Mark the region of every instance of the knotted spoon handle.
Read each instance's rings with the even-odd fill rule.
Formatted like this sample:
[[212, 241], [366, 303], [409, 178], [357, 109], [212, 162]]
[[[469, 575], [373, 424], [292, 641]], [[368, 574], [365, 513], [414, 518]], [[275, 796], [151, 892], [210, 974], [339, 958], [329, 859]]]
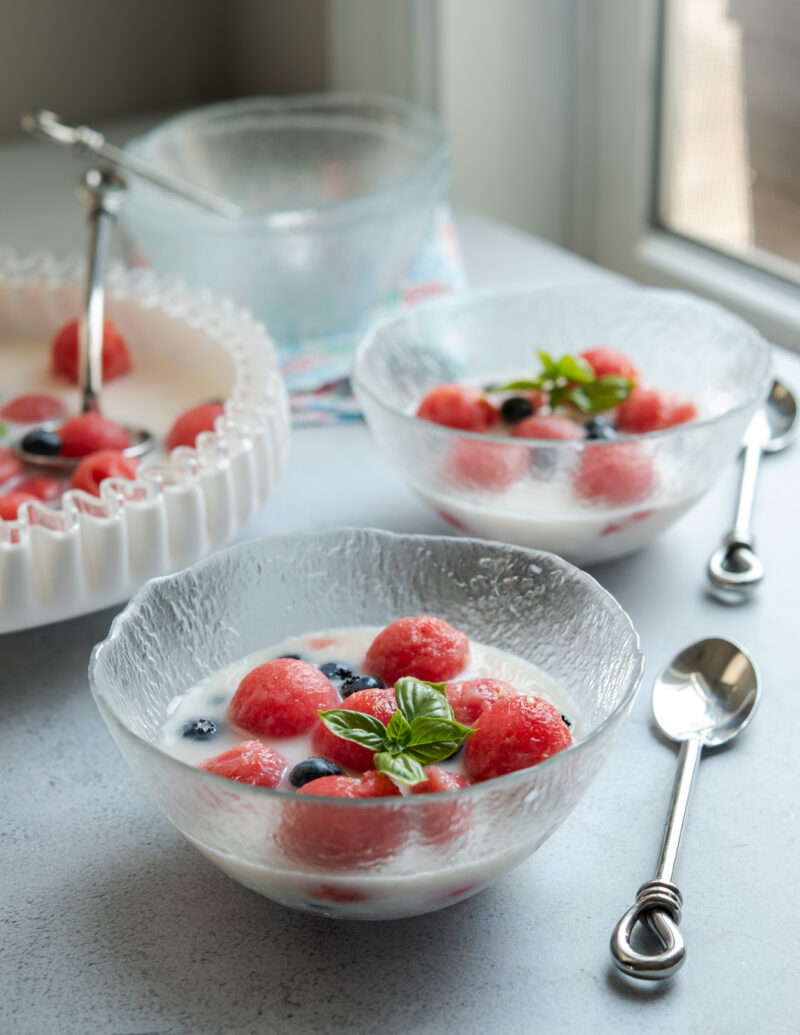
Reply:
[[[659, 980], [673, 976], [684, 962], [686, 952], [684, 939], [678, 927], [681, 915], [682, 895], [672, 880], [685, 822], [694, 778], [702, 750], [702, 743], [696, 736], [681, 743], [678, 767], [673, 789], [655, 877], [639, 889], [636, 902], [622, 917], [615, 928], [611, 938], [610, 948], [613, 962], [618, 969], [629, 976], [647, 980]], [[644, 921], [661, 943], [661, 951], [650, 954], [633, 949], [631, 938], [638, 921]]]

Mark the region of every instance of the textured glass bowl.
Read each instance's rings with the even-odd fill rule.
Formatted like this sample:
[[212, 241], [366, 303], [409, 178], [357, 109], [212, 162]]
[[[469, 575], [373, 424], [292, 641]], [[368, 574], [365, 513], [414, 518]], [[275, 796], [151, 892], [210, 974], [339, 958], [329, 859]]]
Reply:
[[[138, 593], [91, 656], [90, 679], [93, 695], [120, 749], [156, 802], [187, 840], [229, 875], [257, 892], [289, 906], [333, 916], [373, 919], [407, 916], [441, 908], [480, 890], [533, 852], [567, 816], [606, 757], [639, 687], [643, 661], [630, 619], [611, 596], [589, 577], [555, 556], [500, 544], [446, 537], [398, 536], [381, 531], [347, 530], [264, 539], [235, 546], [173, 576], [152, 581]], [[569, 695], [582, 736], [575, 745], [534, 767], [452, 793], [361, 801], [311, 797], [235, 783], [178, 761], [152, 746], [172, 698], [231, 662], [288, 637], [336, 626], [386, 624], [400, 616], [422, 613], [440, 615], [475, 639], [513, 653], [542, 667]]]
[[444, 130], [432, 115], [401, 100], [377, 96], [336, 93], [278, 98], [249, 98], [200, 108], [171, 119], [126, 146], [145, 159], [242, 206], [243, 216], [232, 220], [213, 214], [137, 179], [121, 217], [137, 250], [160, 271], [178, 273], [191, 284], [207, 286], [249, 306], [280, 342], [292, 342], [349, 328], [381, 296], [394, 287], [425, 238], [436, 206], [445, 196], [450, 180], [449, 149]]
[[[739, 448], [742, 435], [770, 385], [771, 358], [768, 343], [748, 324], [720, 307], [685, 293], [641, 288], [611, 289], [590, 284], [552, 288], [494, 292], [429, 304], [373, 326], [360, 344], [351, 378], [370, 427], [383, 451], [417, 493], [451, 525], [469, 534], [549, 550], [580, 564], [609, 560], [641, 548], [671, 524], [706, 492]], [[619, 438], [625, 463], [647, 473], [648, 486], [626, 497], [585, 499], [576, 488], [586, 471], [620, 463], [619, 443], [499, 438], [457, 431], [413, 416], [426, 391], [443, 382], [500, 383], [533, 375], [539, 368], [537, 349], [559, 356], [602, 344], [622, 350], [635, 362], [645, 384], [692, 397], [701, 412], [701, 420], [665, 431]]]

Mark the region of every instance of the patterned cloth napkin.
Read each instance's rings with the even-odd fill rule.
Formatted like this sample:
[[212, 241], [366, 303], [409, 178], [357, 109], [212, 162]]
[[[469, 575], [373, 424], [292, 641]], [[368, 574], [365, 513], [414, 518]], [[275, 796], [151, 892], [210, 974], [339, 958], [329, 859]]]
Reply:
[[335, 423], [363, 419], [350, 387], [349, 374], [354, 353], [362, 333], [372, 320], [394, 313], [436, 296], [465, 289], [466, 281], [452, 214], [448, 206], [442, 206], [437, 212], [428, 238], [406, 272], [400, 285], [369, 312], [357, 327], [349, 332], [305, 342], [298, 346], [278, 346], [281, 368], [291, 399], [293, 423], [294, 427]]

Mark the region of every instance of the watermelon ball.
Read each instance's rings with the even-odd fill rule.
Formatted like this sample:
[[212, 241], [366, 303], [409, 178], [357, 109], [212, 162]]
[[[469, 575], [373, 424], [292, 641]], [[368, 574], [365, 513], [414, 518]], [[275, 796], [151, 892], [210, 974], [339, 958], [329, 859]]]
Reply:
[[609, 505], [623, 505], [640, 501], [652, 494], [655, 486], [655, 475], [650, 460], [638, 447], [636, 443], [628, 442], [591, 447], [582, 452], [574, 478], [574, 490], [578, 497], [591, 502]]
[[338, 707], [339, 698], [328, 679], [313, 665], [307, 662], [290, 659], [274, 659], [257, 666], [242, 679], [229, 705], [228, 718], [234, 725], [252, 734], [281, 737], [293, 736], [307, 732], [318, 720], [318, 711]]
[[578, 440], [584, 437], [582, 429], [579, 425], [565, 417], [553, 416], [538, 416], [534, 415], [519, 422], [511, 429], [511, 435], [515, 437], [552, 440]]
[[30, 393], [17, 396], [7, 402], [0, 410], [0, 415], [3, 419], [17, 423], [41, 423], [53, 420], [61, 420], [65, 414], [65, 408], [61, 401], [54, 396], [42, 393]]
[[436, 387], [426, 394], [419, 406], [416, 416], [434, 423], [460, 430], [475, 432], [485, 432], [492, 428], [498, 421], [499, 414], [493, 405], [475, 388], [456, 384], [444, 384]]
[[[78, 384], [79, 323], [77, 319], [67, 324], [56, 334], [51, 347], [51, 366], [54, 373], [66, 377], [75, 384]], [[126, 343], [111, 321], [107, 320], [104, 323], [102, 353], [102, 381], [107, 383], [130, 372], [132, 365]]]
[[62, 443], [60, 436], [57, 432], [41, 427], [37, 427], [25, 434], [21, 442], [22, 448], [27, 452], [40, 456], [47, 456], [52, 457], [61, 455]]
[[42, 477], [30, 477], [17, 484], [16, 491], [28, 493], [35, 497], [41, 501], [50, 502], [58, 499], [61, 495], [64, 487], [61, 482], [54, 478]]
[[165, 442], [166, 449], [170, 451], [180, 446], [191, 447], [195, 446], [197, 438], [201, 433], [214, 431], [215, 422], [218, 417], [224, 414], [224, 406], [220, 403], [213, 402], [202, 404], [186, 411], [177, 418], [167, 435]]
[[466, 635], [456, 630], [442, 619], [426, 615], [401, 618], [387, 626], [373, 641], [367, 652], [365, 662], [366, 668], [380, 677], [391, 687], [402, 676], [412, 676], [429, 682], [447, 682], [463, 670], [469, 656], [469, 641]]
[[525, 449], [506, 442], [484, 442], [460, 438], [455, 444], [448, 457], [443, 475], [447, 480], [461, 487], [482, 489], [492, 492], [503, 491], [522, 478], [528, 470], [529, 456]]
[[68, 458], [83, 457], [101, 450], [123, 451], [132, 445], [129, 435], [120, 425], [98, 413], [90, 412], [71, 418], [64, 423], [59, 430], [61, 441], [61, 455]]
[[138, 466], [138, 461], [113, 450], [101, 450], [84, 458], [78, 465], [72, 475], [69, 486], [70, 489], [78, 489], [99, 497], [101, 484], [108, 478], [119, 478], [129, 480], [135, 479]]
[[277, 788], [287, 768], [286, 760], [276, 751], [257, 740], [251, 740], [239, 744], [227, 751], [202, 763], [199, 768], [237, 782], [270, 788]]
[[463, 776], [435, 765], [431, 765], [424, 769], [428, 780], [412, 785], [409, 789], [411, 794], [420, 795], [418, 794], [437, 793], [458, 790], [469, 787], [469, 780]]
[[597, 346], [582, 353], [580, 357], [586, 361], [593, 370], [596, 377], [613, 376], [621, 376], [638, 383], [640, 376], [638, 370], [623, 352], [606, 346]]
[[[446, 799], [426, 803], [423, 808], [415, 809], [413, 813], [413, 820], [423, 842], [440, 845], [449, 844], [463, 837], [467, 831], [471, 807], [469, 801], [455, 799], [451, 793]], [[468, 787], [470, 782], [467, 778], [439, 766], [430, 765], [425, 768], [427, 779], [408, 788], [412, 795], [424, 795], [458, 791]]]
[[572, 740], [568, 729], [557, 709], [542, 699], [525, 694], [512, 697], [499, 699], [482, 712], [478, 720], [475, 733], [466, 741], [465, 762], [468, 776], [475, 782], [493, 778], [538, 764], [571, 744]]
[[698, 419], [698, 412], [694, 403], [690, 400], [656, 388], [636, 388], [631, 394], [628, 399], [617, 407], [615, 421], [618, 431], [630, 434], [644, 433], [663, 430]]
[[0, 496], [0, 519], [7, 521], [12, 521], [18, 519], [18, 510], [25, 502], [36, 501], [36, 497], [29, 493], [16, 491]]
[[516, 695], [517, 691], [507, 683], [501, 680], [482, 677], [464, 681], [448, 683], [446, 689], [447, 700], [453, 709], [455, 720], [467, 726], [474, 725], [481, 713], [499, 698]]
[[6, 446], [0, 446], [0, 485], [22, 474], [25, 468], [23, 463], [12, 449]]
[[[372, 768], [374, 752], [364, 746], [342, 739], [320, 723], [314, 730], [312, 741], [312, 748], [315, 754], [331, 760], [345, 769], [357, 772], [363, 772]], [[393, 687], [368, 689], [352, 693], [338, 707], [344, 710], [353, 711], [374, 716], [386, 727], [397, 709], [395, 695]]]
[[353, 870], [366, 869], [379, 863], [395, 852], [405, 839], [406, 832], [398, 812], [393, 809], [359, 809], [302, 799], [307, 795], [342, 799], [397, 798], [400, 794], [399, 788], [384, 774], [371, 770], [358, 777], [335, 775], [316, 779], [297, 789], [298, 800], [282, 810], [282, 822], [276, 839], [286, 855], [293, 861], [330, 870]]
[[299, 788], [297, 793], [346, 798], [365, 798], [395, 796], [401, 795], [399, 789], [385, 774], [372, 770], [356, 777], [340, 775], [333, 775], [321, 778]]

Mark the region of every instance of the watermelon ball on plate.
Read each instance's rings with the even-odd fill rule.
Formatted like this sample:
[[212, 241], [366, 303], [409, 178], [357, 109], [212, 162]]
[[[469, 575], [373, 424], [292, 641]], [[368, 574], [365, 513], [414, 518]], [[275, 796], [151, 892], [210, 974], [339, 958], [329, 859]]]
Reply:
[[[66, 324], [56, 335], [51, 345], [51, 366], [54, 373], [66, 377], [74, 384], [78, 384], [79, 323], [77, 319]], [[128, 347], [124, 340], [110, 320], [106, 320], [104, 324], [102, 354], [102, 383], [107, 383], [129, 373], [132, 368]]]
[[101, 450], [84, 458], [78, 465], [72, 475], [69, 487], [73, 489], [79, 489], [96, 496], [100, 496], [100, 487], [103, 481], [109, 478], [118, 478], [132, 480], [136, 477], [138, 466], [138, 461], [113, 450]]
[[83, 457], [102, 450], [109, 450], [121, 452], [130, 447], [132, 443], [129, 435], [120, 425], [98, 413], [91, 412], [81, 414], [66, 421], [59, 430], [61, 442], [61, 456], [69, 458]]
[[176, 419], [166, 437], [165, 446], [170, 451], [180, 446], [194, 447], [198, 436], [203, 432], [210, 432], [214, 430], [216, 419], [224, 414], [224, 407], [222, 403], [216, 402], [210, 402], [199, 405], [184, 412]]

